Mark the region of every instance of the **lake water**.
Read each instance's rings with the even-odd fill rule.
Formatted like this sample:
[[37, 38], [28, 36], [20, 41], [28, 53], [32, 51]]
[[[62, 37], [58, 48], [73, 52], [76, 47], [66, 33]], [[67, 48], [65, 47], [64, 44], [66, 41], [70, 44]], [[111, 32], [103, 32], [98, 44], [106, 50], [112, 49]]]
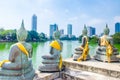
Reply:
[[[33, 47], [33, 58], [32, 56], [33, 64], [33, 65], [36, 70], [41, 63], [41, 59], [42, 60], [41, 56], [45, 54], [49, 54], [49, 43], [51, 42], [48, 41], [46, 42], [37, 42], [31, 43]], [[63, 58], [63, 59], [70, 58], [73, 53], [74, 53], [74, 49], [79, 46], [80, 46], [80, 43], [77, 41], [62, 41], [63, 43], [63, 50], [61, 54], [62, 54]], [[15, 43], [2, 42], [4, 43], [0, 43], [0, 61], [6, 59], [8, 59], [10, 47], [13, 43], [14, 44]], [[95, 53], [95, 49], [97, 45], [93, 44], [92, 44], [88, 47], [90, 47], [90, 54], [92, 57]], [[120, 45], [119, 46], [120, 48]]]

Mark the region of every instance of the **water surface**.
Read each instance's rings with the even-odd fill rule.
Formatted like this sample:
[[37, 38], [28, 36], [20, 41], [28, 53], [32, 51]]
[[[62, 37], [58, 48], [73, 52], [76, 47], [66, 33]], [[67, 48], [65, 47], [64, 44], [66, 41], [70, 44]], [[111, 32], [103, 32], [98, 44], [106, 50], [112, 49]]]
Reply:
[[[33, 64], [33, 65], [36, 70], [41, 63], [41, 59], [42, 60], [41, 56], [45, 54], [49, 54], [49, 43], [51, 42], [48, 41], [46, 42], [37, 42], [31, 43], [33, 47], [33, 58], [32, 56]], [[62, 54], [63, 58], [63, 59], [70, 58], [74, 52], [74, 49], [79, 46], [80, 46], [80, 43], [77, 41], [62, 41], [63, 43], [63, 50], [61, 54]], [[13, 43], [14, 44], [15, 43], [4, 42], [2, 43], [0, 43], [0, 61], [6, 59], [8, 59], [10, 47]], [[90, 55], [93, 56], [95, 55], [95, 50], [97, 46], [98, 45], [92, 44], [90, 44], [89, 48], [90, 46]], [[119, 49], [120, 49], [120, 45], [114, 45]]]

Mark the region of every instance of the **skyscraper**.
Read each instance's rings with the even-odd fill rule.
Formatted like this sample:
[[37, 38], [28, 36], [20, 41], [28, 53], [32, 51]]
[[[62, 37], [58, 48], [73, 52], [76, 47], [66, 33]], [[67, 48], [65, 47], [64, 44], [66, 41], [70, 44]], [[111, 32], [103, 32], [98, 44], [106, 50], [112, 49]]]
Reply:
[[88, 26], [87, 28], [88, 32], [88, 36], [90, 36], [90, 37], [96, 34], [96, 29], [94, 27]]
[[120, 32], [120, 23], [116, 22], [118, 23], [115, 23], [115, 33]]
[[62, 37], [64, 34], [64, 30], [62, 29], [60, 31]]
[[56, 24], [51, 24], [50, 27], [50, 31], [49, 29], [50, 33], [49, 36], [50, 34], [50, 39], [54, 38], [53, 37], [53, 33], [58, 29], [58, 25]]
[[32, 17], [32, 29], [33, 31], [37, 31], [37, 16], [34, 14]]
[[68, 24], [67, 27], [67, 34], [70, 39], [72, 36], [72, 24]]

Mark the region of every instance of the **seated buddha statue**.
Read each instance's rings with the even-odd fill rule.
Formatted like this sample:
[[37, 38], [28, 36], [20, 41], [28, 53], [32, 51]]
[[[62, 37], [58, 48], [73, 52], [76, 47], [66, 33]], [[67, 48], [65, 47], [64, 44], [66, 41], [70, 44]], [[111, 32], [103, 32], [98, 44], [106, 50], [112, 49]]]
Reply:
[[114, 62], [119, 61], [119, 60], [120, 59], [115, 56], [119, 54], [118, 49], [115, 48], [113, 44], [113, 38], [109, 36], [109, 33], [110, 31], [107, 25], [106, 24], [106, 28], [104, 30], [104, 35], [101, 37], [100, 38], [98, 42], [98, 47], [96, 49], [96, 55], [94, 57], [95, 59], [101, 61], [110, 63], [111, 62], [116, 61]]
[[62, 55], [61, 55], [63, 43], [59, 40], [60, 36], [60, 32], [58, 31], [59, 30], [55, 31], [53, 35], [54, 39], [50, 44], [49, 47], [50, 45], [50, 50], [49, 54], [43, 55], [42, 58], [42, 63], [39, 67], [39, 71], [44, 72], [53, 72], [60, 71], [62, 68]]
[[27, 37], [27, 32], [24, 27], [24, 23], [23, 20], [21, 26], [19, 30], [17, 30], [17, 38], [18, 42], [12, 45], [10, 49], [9, 55], [9, 59], [7, 60], [0, 61], [0, 80], [33, 80], [33, 78], [35, 74], [35, 72], [33, 68], [31, 59], [32, 55], [32, 46], [30, 44], [25, 42], [25, 41]]
[[73, 55], [73, 60], [76, 61], [83, 61], [91, 59], [90, 58], [89, 53], [88, 55], [89, 51], [88, 40], [87, 33], [87, 29], [85, 25], [84, 28], [82, 32], [83, 37], [82, 38], [82, 43], [79, 47], [75, 48], [75, 53]]

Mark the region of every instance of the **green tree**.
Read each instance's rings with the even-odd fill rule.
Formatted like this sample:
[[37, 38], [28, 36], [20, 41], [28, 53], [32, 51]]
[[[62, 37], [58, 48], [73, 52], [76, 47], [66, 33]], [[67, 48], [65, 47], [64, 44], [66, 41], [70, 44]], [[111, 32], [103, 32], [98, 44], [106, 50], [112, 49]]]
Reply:
[[16, 32], [16, 28], [15, 30], [11, 30], [10, 35], [11, 33], [11, 37], [10, 37], [12, 41], [17, 41]]
[[120, 32], [118, 33], [114, 33], [116, 34], [112, 35], [114, 43], [116, 44], [120, 44]]
[[28, 31], [27, 40], [25, 41], [32, 41], [31, 34], [30, 35], [31, 31]]
[[39, 34], [35, 31], [29, 31], [28, 36], [28, 37], [30, 40], [28, 41], [40, 41], [39, 36]]
[[10, 31], [12, 30], [4, 30], [1, 32], [1, 36], [2, 40], [8, 40], [10, 37]]
[[0, 40], [2, 40], [2, 32], [5, 30], [2, 28], [0, 28]]
[[40, 33], [39, 35], [40, 41], [46, 41], [47, 39], [44, 33]]
[[16, 39], [16, 30], [8, 30], [0, 29], [0, 39], [8, 41], [15, 41]]
[[96, 36], [91, 36], [93, 37], [89, 38], [89, 42], [92, 43], [97, 43], [99, 38]]
[[81, 35], [78, 37], [78, 41], [81, 42], [82, 42], [82, 39], [83, 35]]

